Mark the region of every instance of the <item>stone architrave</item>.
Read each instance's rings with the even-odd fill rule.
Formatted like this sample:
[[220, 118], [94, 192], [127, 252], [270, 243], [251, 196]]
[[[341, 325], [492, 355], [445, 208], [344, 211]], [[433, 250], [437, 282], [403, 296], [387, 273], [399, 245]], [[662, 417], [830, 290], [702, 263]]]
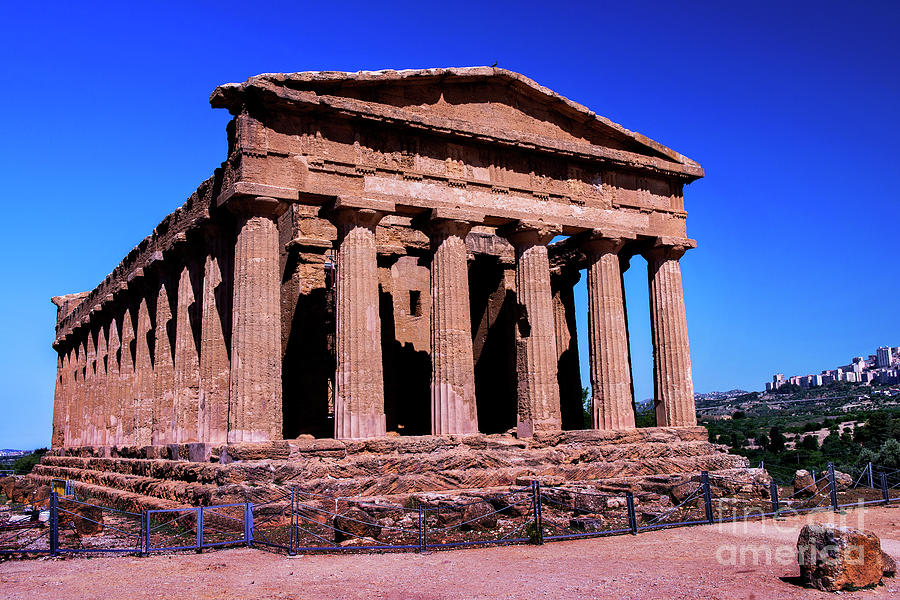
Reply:
[[468, 275], [466, 236], [471, 228], [471, 223], [453, 219], [435, 219], [429, 226], [433, 254], [430, 275], [432, 316], [431, 321], [431, 357], [432, 369], [431, 392], [431, 430], [433, 434], [465, 434], [478, 432]]
[[384, 391], [375, 234], [376, 227], [383, 215], [382, 211], [360, 208], [341, 208], [334, 211], [332, 218], [338, 229], [336, 314], [335, 437], [339, 439], [352, 439], [384, 436], [387, 432], [384, 408]]
[[651, 327], [653, 346], [656, 414], [658, 426], [696, 426], [696, 416], [691, 369], [691, 363], [680, 265], [679, 260], [686, 250], [696, 246], [692, 240], [671, 240], [659, 237], [653, 247], [643, 252], [648, 263]]
[[501, 232], [515, 248], [516, 262], [516, 290], [519, 312], [516, 330], [516, 366], [518, 385], [518, 407], [517, 432], [520, 437], [531, 437], [534, 431], [559, 430], [561, 426], [560, 402], [557, 375], [557, 359], [556, 337], [547, 245], [560, 231], [555, 227], [539, 223], [519, 223]]
[[171, 329], [172, 313], [169, 297], [168, 281], [161, 280], [159, 286], [156, 307], [155, 332], [154, 337], [155, 343], [153, 373], [153, 414], [152, 445], [162, 445], [174, 442], [173, 434], [174, 422], [174, 370], [172, 350]]
[[174, 363], [174, 436], [172, 441], [176, 443], [198, 442], [201, 438], [198, 407], [200, 372], [199, 361], [191, 317], [191, 311], [195, 302], [190, 267], [186, 264], [181, 271], [178, 284], [176, 312]]
[[198, 408], [202, 441], [214, 444], [226, 443], [227, 439], [230, 360], [225, 335], [229, 328], [231, 293], [222, 274], [227, 269], [222, 266], [228, 262], [228, 255], [225, 251], [222, 230], [208, 228], [205, 232], [209, 250], [205, 259], [202, 289], [201, 324], [200, 382]]
[[100, 416], [103, 420], [104, 440], [104, 445], [114, 445], [118, 443], [117, 434], [120, 424], [123, 401], [120, 374], [121, 343], [116, 320], [113, 316], [110, 320], [107, 346], [108, 350], [108, 359], [106, 367], [107, 377], [104, 404], [104, 413]]
[[635, 428], [635, 416], [633, 410], [632, 379], [628, 351], [628, 333], [626, 325], [621, 266], [618, 254], [626, 242], [626, 237], [606, 237], [597, 232], [583, 244], [588, 257], [587, 279], [588, 299], [588, 321], [591, 383], [592, 387], [592, 428], [610, 430]]
[[282, 438], [281, 332], [280, 278], [280, 250], [277, 219], [290, 205], [271, 197], [252, 196], [231, 199], [227, 205], [237, 216], [237, 233], [235, 247], [232, 316], [232, 347], [229, 404], [228, 442], [258, 442]]

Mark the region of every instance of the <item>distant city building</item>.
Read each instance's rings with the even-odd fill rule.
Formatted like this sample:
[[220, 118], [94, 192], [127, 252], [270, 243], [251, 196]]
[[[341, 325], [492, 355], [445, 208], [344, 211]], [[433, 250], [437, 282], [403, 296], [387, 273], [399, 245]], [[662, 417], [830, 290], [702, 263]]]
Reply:
[[900, 347], [883, 346], [878, 348], [875, 354], [869, 355], [867, 359], [860, 356], [852, 358], [850, 364], [831, 369], [824, 370], [819, 374], [787, 377], [782, 373], [777, 373], [773, 376], [772, 381], [765, 384], [766, 392], [772, 392], [787, 384], [805, 388], [817, 387], [836, 382], [859, 383], [870, 384], [874, 382], [881, 384], [893, 384], [900, 383], [900, 368], [896, 368], [900, 363]]

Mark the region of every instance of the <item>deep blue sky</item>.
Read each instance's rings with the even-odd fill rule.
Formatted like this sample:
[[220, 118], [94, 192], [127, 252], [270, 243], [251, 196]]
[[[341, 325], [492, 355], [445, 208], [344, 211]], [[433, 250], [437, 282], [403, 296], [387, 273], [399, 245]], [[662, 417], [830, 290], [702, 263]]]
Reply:
[[[900, 116], [900, 44], [900, 2], [675, 3], [671, 2], [442, 3], [196, 2], [136, 8], [130, 3], [9, 3], [4, 8], [0, 52], [0, 106], [5, 141], [0, 149], [4, 206], [0, 235], [0, 314], [2, 386], [0, 403], [0, 447], [33, 447], [49, 441], [55, 363], [52, 295], [92, 289], [161, 218], [181, 204], [225, 157], [226, 112], [209, 109], [208, 96], [215, 86], [264, 72], [498, 65], [522, 73], [609, 118], [653, 138], [702, 163], [707, 177], [685, 188], [689, 234], [700, 242], [682, 261], [696, 390], [759, 389], [775, 370], [797, 375], [839, 365], [882, 344], [899, 345], [897, 253]], [[652, 396], [645, 264], [637, 258], [626, 276], [637, 398]]]

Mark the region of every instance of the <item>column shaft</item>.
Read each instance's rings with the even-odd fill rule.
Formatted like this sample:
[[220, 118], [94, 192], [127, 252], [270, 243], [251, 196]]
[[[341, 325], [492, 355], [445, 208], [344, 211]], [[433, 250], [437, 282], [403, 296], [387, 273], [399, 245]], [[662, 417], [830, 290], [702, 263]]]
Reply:
[[201, 441], [198, 406], [200, 373], [199, 360], [191, 316], [191, 310], [195, 303], [191, 274], [188, 266], [184, 266], [181, 272], [178, 285], [176, 312], [174, 364], [174, 431], [173, 442], [184, 443]]
[[546, 246], [556, 233], [553, 229], [539, 226], [533, 227], [521, 225], [506, 235], [516, 250], [516, 290], [520, 313], [516, 331], [518, 395], [518, 435], [529, 438], [535, 430], [561, 430], [560, 398], [557, 377], [557, 353], [553, 303], [550, 282], [549, 260]]
[[202, 294], [200, 374], [199, 405], [200, 441], [214, 444], [227, 442], [230, 361], [224, 332], [230, 331], [231, 301], [231, 292], [222, 274], [229, 271], [222, 266], [227, 262], [221, 231], [215, 231], [207, 239], [209, 250], [205, 261]]
[[153, 394], [153, 368], [150, 358], [149, 336], [152, 330], [146, 298], [141, 297], [138, 308], [135, 338], [133, 400], [133, 444], [140, 447], [152, 445]]
[[381, 344], [375, 228], [383, 213], [369, 210], [343, 209], [333, 216], [338, 226], [339, 242], [337, 263], [336, 317], [335, 437], [339, 439], [377, 437], [386, 435], [384, 405], [384, 385]]
[[102, 416], [104, 425], [104, 445], [119, 445], [118, 432], [121, 420], [120, 413], [123, 401], [119, 362], [121, 354], [121, 345], [116, 318], [112, 317], [110, 322], [107, 346], [108, 350], [106, 397], [104, 404], [105, 410]]
[[122, 322], [121, 349], [119, 376], [120, 397], [119, 421], [116, 435], [117, 445], [135, 445], [134, 429], [135, 421], [135, 399], [134, 354], [136, 343], [134, 328], [134, 320], [131, 309], [126, 308], [123, 315]]
[[51, 448], [58, 448], [63, 446], [64, 434], [64, 420], [65, 402], [64, 398], [65, 390], [65, 362], [64, 357], [61, 353], [58, 357], [54, 396], [54, 401], [52, 419]]
[[628, 335], [626, 323], [621, 270], [618, 252], [623, 244], [621, 240], [598, 239], [587, 243], [589, 262], [587, 273], [587, 282], [589, 306], [588, 315], [590, 370], [592, 389], [592, 427], [597, 429], [617, 430], [635, 428], [635, 416], [633, 412], [632, 379], [628, 351]]
[[686, 249], [678, 246], [658, 246], [647, 252], [651, 323], [651, 330], [653, 341], [655, 394], [657, 426], [692, 426], [696, 424], [690, 354], [680, 266], [679, 259]]
[[282, 438], [282, 424], [280, 266], [280, 255], [277, 217], [286, 208], [274, 199], [257, 197], [245, 200], [233, 206], [237, 210], [238, 225], [234, 256], [234, 271], [232, 317], [232, 352], [230, 386], [228, 442], [250, 442], [265, 441]]
[[432, 303], [431, 338], [432, 379], [431, 384], [431, 410], [432, 434], [450, 434], [477, 433], [478, 429], [475, 388], [468, 277], [467, 253], [465, 238], [471, 227], [469, 223], [454, 221], [439, 221], [432, 224], [431, 238], [433, 253], [430, 278]]
[[152, 445], [162, 445], [174, 442], [173, 436], [174, 422], [174, 372], [172, 350], [171, 329], [172, 313], [167, 286], [167, 282], [161, 280], [159, 285], [156, 305], [155, 340], [152, 401], [153, 413]]

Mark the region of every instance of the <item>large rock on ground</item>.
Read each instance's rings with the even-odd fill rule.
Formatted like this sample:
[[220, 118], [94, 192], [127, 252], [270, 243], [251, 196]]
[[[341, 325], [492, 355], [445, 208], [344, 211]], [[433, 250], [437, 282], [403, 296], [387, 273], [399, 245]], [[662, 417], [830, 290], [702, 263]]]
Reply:
[[69, 525], [73, 526], [79, 536], [91, 536], [101, 534], [103, 530], [104, 516], [103, 509], [98, 500], [89, 499], [84, 502], [62, 502], [59, 512], [59, 523], [61, 528]]
[[[853, 478], [849, 475], [840, 471], [836, 470], [834, 471], [836, 490], [839, 491], [844, 491], [849, 489], [853, 486], [854, 482]], [[830, 482], [828, 477], [823, 477], [817, 484], [819, 490], [823, 490], [829, 487]]]
[[34, 482], [26, 478], [17, 478], [12, 486], [11, 493], [9, 497], [13, 502], [25, 504], [30, 502], [34, 491], [37, 486]]
[[817, 491], [814, 478], [808, 470], [796, 470], [794, 481], [793, 482], [794, 494], [798, 496], [813, 496]]
[[381, 527], [371, 515], [357, 508], [351, 508], [342, 514], [334, 517], [334, 536], [335, 542], [339, 544], [349, 539], [356, 538], [366, 538], [377, 539], [381, 532]]
[[11, 500], [12, 491], [16, 478], [11, 476], [8, 476], [0, 478], [0, 492], [5, 496], [7, 500]]
[[853, 590], [877, 585], [881, 580], [887, 567], [879, 538], [871, 531], [845, 527], [836, 527], [832, 525], [813, 524], [804, 526], [799, 535], [797, 546], [801, 577], [806, 585], [827, 591]]

